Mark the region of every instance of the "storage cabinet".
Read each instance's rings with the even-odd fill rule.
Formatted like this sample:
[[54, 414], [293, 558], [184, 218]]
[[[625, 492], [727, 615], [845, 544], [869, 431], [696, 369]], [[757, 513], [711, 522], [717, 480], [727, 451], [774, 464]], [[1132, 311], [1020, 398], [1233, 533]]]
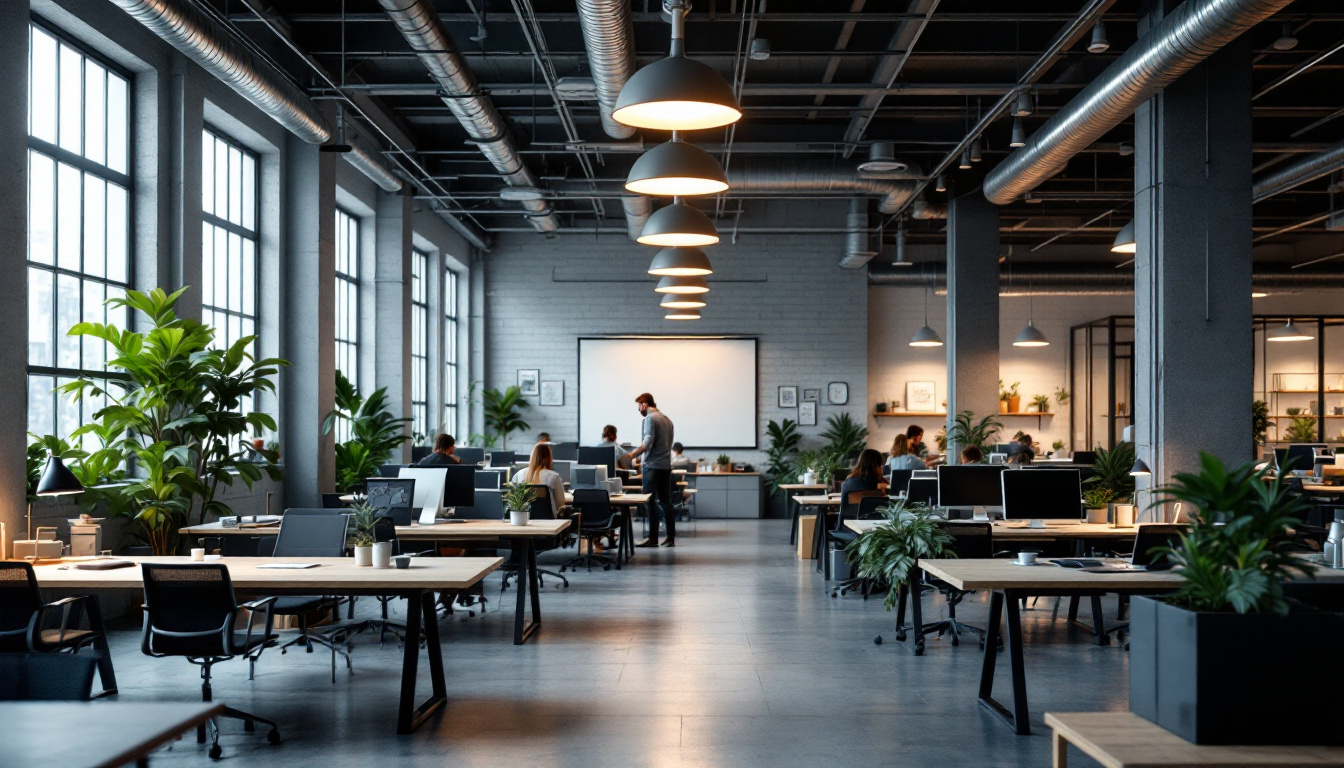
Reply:
[[690, 476], [697, 492], [695, 498], [695, 510], [697, 518], [712, 519], [735, 518], [761, 518], [762, 501], [761, 492], [761, 476], [757, 473], [743, 473], [721, 474], [709, 473]]

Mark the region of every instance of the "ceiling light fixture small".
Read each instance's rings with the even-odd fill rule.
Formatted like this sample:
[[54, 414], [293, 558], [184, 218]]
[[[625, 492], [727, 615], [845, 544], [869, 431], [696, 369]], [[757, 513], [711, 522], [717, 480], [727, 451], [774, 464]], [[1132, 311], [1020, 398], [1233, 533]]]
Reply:
[[755, 38], [751, 41], [749, 55], [750, 59], [754, 61], [764, 61], [769, 59], [771, 55], [771, 47], [770, 40], [766, 38]]
[[1291, 22], [1283, 22], [1281, 29], [1281, 36], [1275, 40], [1272, 44], [1273, 49], [1280, 51], [1287, 51], [1295, 48], [1299, 42], [1293, 31]]
[[1013, 148], [1019, 148], [1025, 146], [1026, 141], [1026, 137], [1024, 125], [1020, 117], [1014, 119], [1012, 126], [1011, 137], [1009, 146]]
[[708, 293], [710, 289], [704, 276], [689, 276], [685, 277], [665, 276], [659, 280], [654, 292], [666, 294], [691, 295]]
[[729, 188], [723, 169], [717, 160], [706, 151], [692, 144], [682, 141], [679, 132], [674, 130], [671, 141], [652, 148], [639, 157], [633, 165], [625, 183], [625, 189], [636, 194], [656, 196], [697, 196], [721, 193]]
[[935, 188], [936, 192], [947, 192], [947, 187], [946, 180], [944, 175], [940, 174], [936, 177]]
[[1312, 340], [1316, 337], [1311, 335], [1295, 325], [1290, 318], [1285, 325], [1272, 331], [1267, 334], [1267, 341], [1276, 342], [1283, 342], [1306, 341]]
[[1130, 254], [1135, 254], [1137, 250], [1135, 223], [1134, 220], [1130, 220], [1120, 229], [1116, 236], [1110, 249], [1113, 253]]
[[1023, 90], [1018, 92], [1016, 100], [1015, 115], [1020, 117], [1031, 115], [1033, 111], [1032, 96], [1029, 90]]
[[982, 140], [978, 138], [972, 142], [969, 151], [969, 158], [972, 163], [979, 163], [982, 159]]
[[945, 345], [939, 334], [930, 327], [928, 323], [928, 299], [929, 291], [926, 287], [925, 293], [924, 324], [914, 335], [909, 342], [909, 346], [914, 347], [939, 347]]
[[869, 158], [858, 164], [858, 170], [865, 173], [887, 173], [902, 172], [908, 170], [908, 163], [895, 159], [895, 148], [892, 142], [877, 142], [869, 146]]
[[1049, 346], [1050, 342], [1041, 331], [1034, 326], [1034, 297], [1029, 297], [1029, 319], [1028, 323], [1017, 336], [1013, 342], [1013, 346], [1024, 347], [1040, 347]]
[[893, 262], [893, 266], [913, 266], [913, 262], [910, 261], [907, 254], [907, 239], [903, 221], [899, 221], [895, 237], [895, 248]]
[[958, 168], [961, 170], [969, 170], [972, 166], [971, 158], [969, 149], [963, 150], [963, 151], [959, 161]]
[[700, 247], [719, 243], [719, 236], [715, 227], [706, 214], [693, 206], [684, 203], [678, 196], [672, 204], [664, 207], [653, 213], [646, 222], [637, 241], [641, 244], [668, 247]]
[[674, 310], [665, 315], [665, 320], [688, 321], [701, 319], [701, 315], [699, 309], [682, 309], [678, 310]]
[[1250, 296], [1254, 299], [1267, 297], [1269, 295], [1267, 292], [1261, 291], [1253, 290]]
[[1104, 20], [1098, 19], [1095, 23], [1092, 31], [1091, 40], [1086, 48], [1090, 53], [1097, 54], [1105, 52], [1109, 49], [1110, 44], [1107, 38]]
[[1130, 476], [1138, 477], [1142, 476], [1144, 477], [1152, 475], [1150, 468], [1141, 458], [1136, 457], [1136, 458], [1129, 472]]
[[660, 302], [660, 307], [666, 310], [699, 309], [705, 307], [706, 303], [701, 296], [693, 295], [664, 294], [663, 298]]
[[1118, 143], [1118, 154], [1122, 157], [1128, 157], [1133, 155], [1136, 150], [1132, 141], [1125, 140]]
[[661, 250], [655, 255], [648, 269], [649, 274], [657, 276], [705, 276], [714, 273], [706, 253], [698, 248], [678, 247], [669, 247]]

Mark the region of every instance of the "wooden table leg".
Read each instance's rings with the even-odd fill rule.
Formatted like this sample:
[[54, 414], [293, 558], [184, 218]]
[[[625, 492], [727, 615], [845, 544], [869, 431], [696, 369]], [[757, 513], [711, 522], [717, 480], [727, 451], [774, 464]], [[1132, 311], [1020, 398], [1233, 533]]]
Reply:
[[[446, 704], [446, 687], [433, 593], [415, 589], [407, 594], [408, 605], [406, 625], [406, 639], [403, 652], [403, 664], [397, 727], [397, 733], [402, 735], [412, 733], [431, 715]], [[432, 696], [417, 708], [415, 705], [415, 691], [418, 673], [419, 643], [414, 639], [420, 636], [423, 627], [431, 676]]]
[[1067, 768], [1067, 751], [1068, 743], [1057, 730], [1052, 735], [1052, 742], [1053, 764], [1054, 768]]

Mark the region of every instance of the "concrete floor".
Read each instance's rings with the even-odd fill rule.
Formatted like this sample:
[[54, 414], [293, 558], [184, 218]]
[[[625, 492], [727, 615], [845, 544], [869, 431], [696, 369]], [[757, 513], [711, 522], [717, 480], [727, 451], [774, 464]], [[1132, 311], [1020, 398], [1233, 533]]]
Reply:
[[[326, 653], [266, 653], [249, 683], [246, 662], [227, 662], [216, 668], [215, 698], [280, 722], [284, 744], [268, 747], [262, 733], [245, 734], [237, 722], [224, 721], [225, 764], [281, 766], [620, 766], [910, 766], [949, 763], [972, 766], [1048, 766], [1049, 736], [1041, 721], [1044, 711], [1122, 710], [1127, 707], [1127, 656], [1118, 646], [1096, 647], [1062, 621], [1051, 622], [1047, 602], [1023, 615], [1033, 736], [1020, 737], [982, 710], [974, 700], [980, 660], [975, 644], [930, 640], [925, 657], [914, 658], [893, 637], [894, 620], [877, 599], [830, 598], [811, 562], [795, 559], [784, 521], [706, 521], [693, 536], [686, 524], [676, 550], [642, 551], [628, 570], [571, 574], [567, 591], [548, 585], [543, 596], [544, 625], [539, 635], [522, 648], [511, 645], [513, 590], [500, 603], [498, 576], [489, 577], [490, 611], [474, 618], [452, 617], [441, 623], [450, 700], [447, 710], [409, 737], [393, 733], [401, 652], [368, 636], [357, 641], [353, 676], [341, 669], [333, 686]], [[129, 628], [112, 633], [122, 701], [194, 700], [200, 695], [197, 671], [183, 660], [146, 658], [139, 653], [137, 632]], [[204, 748], [189, 739], [155, 755], [155, 766], [207, 765]], [[983, 624], [988, 600], [977, 594], [958, 609], [963, 620]], [[1008, 698], [1007, 662], [1002, 660], [996, 691]], [[927, 596], [925, 614], [942, 613], [943, 599]], [[363, 600], [362, 611], [372, 614], [373, 600]], [[1074, 754], [1078, 766], [1094, 764]]]

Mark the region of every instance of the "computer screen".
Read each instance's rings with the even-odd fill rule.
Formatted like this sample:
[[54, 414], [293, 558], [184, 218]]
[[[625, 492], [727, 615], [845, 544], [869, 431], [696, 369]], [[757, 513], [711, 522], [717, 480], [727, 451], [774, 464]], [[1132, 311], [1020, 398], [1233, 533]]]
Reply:
[[502, 481], [504, 473], [496, 471], [484, 470], [477, 469], [474, 476], [475, 488], [479, 490], [485, 489], [494, 490], [499, 490], [502, 486]]
[[1074, 470], [1053, 469], [1046, 471], [1013, 471], [1001, 473], [1001, 490], [1005, 518], [1019, 520], [1069, 519], [1076, 521], [1081, 518], [1082, 512], [1080, 472]]
[[576, 461], [563, 461], [555, 460], [552, 466], [553, 470], [559, 474], [563, 482], [567, 483], [571, 482], [573, 470], [577, 463]]
[[1095, 451], [1074, 451], [1072, 454], [1072, 463], [1080, 465], [1091, 465], [1095, 464], [1097, 456]]
[[385, 464], [380, 466], [379, 471], [379, 477], [386, 478], [397, 478], [400, 469], [405, 467], [412, 466], [408, 464]]
[[913, 470], [905, 469], [907, 470], [890, 470], [890, 474], [888, 480], [888, 495], [895, 495], [908, 490], [908, 486], [913, 474]]
[[436, 512], [442, 508], [445, 482], [448, 467], [407, 467], [399, 470], [399, 477], [415, 480], [413, 507], [419, 510], [429, 509]]
[[937, 479], [913, 478], [909, 481], [906, 497], [909, 504], [921, 503], [932, 507], [937, 505], [938, 489], [938, 483]]
[[371, 478], [366, 481], [367, 485], [368, 504], [394, 520], [394, 525], [403, 526], [410, 525], [414, 517], [413, 510], [414, 491], [416, 483], [414, 479], [388, 478]]
[[616, 465], [615, 448], [608, 446], [598, 446], [594, 447], [578, 447], [578, 463], [582, 465], [589, 465], [606, 466], [607, 476], [615, 476]]
[[483, 448], [471, 447], [456, 447], [453, 454], [458, 457], [462, 464], [472, 465], [481, 463], [485, 457], [485, 451]]
[[998, 506], [1002, 505], [1000, 478], [1004, 471], [1004, 466], [972, 464], [944, 466], [938, 467], [938, 506], [943, 507], [966, 508]]
[[458, 466], [444, 467], [447, 471], [443, 493], [443, 504], [447, 507], [470, 507], [475, 505], [475, 475], [477, 471], [474, 466]]
[[1294, 443], [1287, 448], [1286, 460], [1290, 463], [1292, 471], [1311, 471], [1314, 469], [1316, 450], [1325, 448], [1329, 447], [1322, 443]]
[[454, 514], [455, 519], [476, 520], [501, 520], [504, 516], [504, 509], [502, 501], [502, 491], [495, 489], [478, 489], [475, 495], [475, 504], [470, 507], [457, 507]]
[[553, 459], [557, 461], [578, 461], [579, 442], [560, 442], [552, 445], [552, 451]]
[[516, 454], [512, 451], [507, 451], [499, 450], [490, 452], [490, 466], [495, 467], [511, 467], [516, 460]]

